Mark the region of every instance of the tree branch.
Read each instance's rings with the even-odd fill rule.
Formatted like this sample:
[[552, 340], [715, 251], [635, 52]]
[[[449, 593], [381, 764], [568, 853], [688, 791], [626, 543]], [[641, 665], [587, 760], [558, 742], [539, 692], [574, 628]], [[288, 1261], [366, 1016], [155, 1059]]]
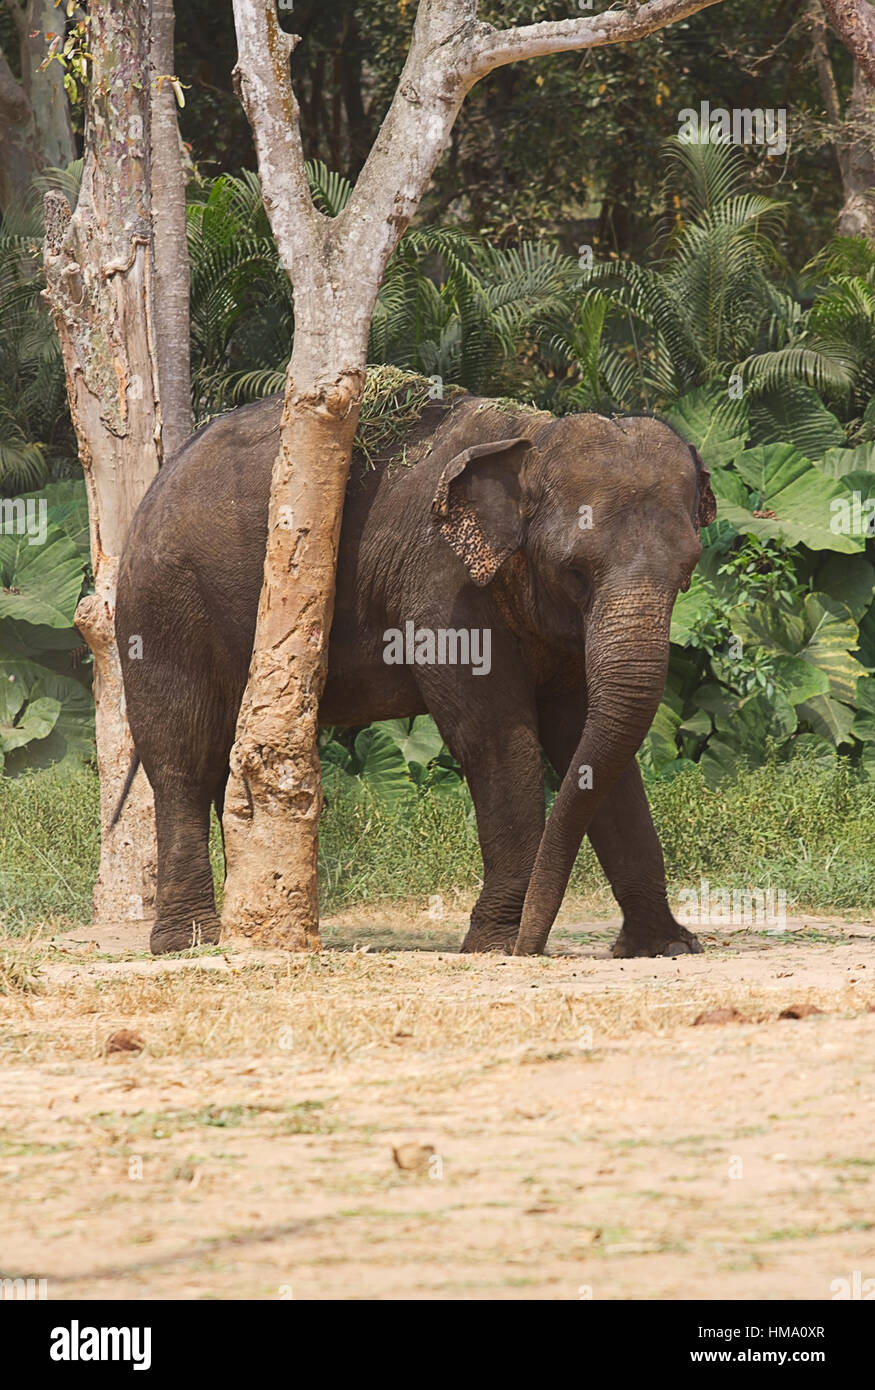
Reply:
[[289, 59], [298, 39], [280, 29], [273, 0], [232, 0], [238, 46], [238, 61], [233, 73], [235, 86], [251, 127], [256, 148], [263, 196], [282, 264], [295, 278], [318, 249], [320, 225], [327, 220], [316, 208], [310, 195], [300, 132], [300, 113], [290, 78]]
[[828, 120], [835, 126], [839, 125], [842, 119], [841, 107], [833, 69], [828, 50], [826, 20], [819, 0], [809, 0], [807, 15], [811, 29], [812, 56]]
[[654, 0], [642, 6], [632, 1], [625, 9], [607, 11], [590, 17], [545, 22], [501, 30], [481, 25], [481, 34], [470, 55], [470, 60], [478, 78], [497, 67], [522, 59], [625, 42], [643, 38], [660, 29], [684, 19], [721, 0]]
[[875, 87], [875, 9], [865, 0], [823, 0], [823, 5], [839, 38], [861, 68], [871, 85]]

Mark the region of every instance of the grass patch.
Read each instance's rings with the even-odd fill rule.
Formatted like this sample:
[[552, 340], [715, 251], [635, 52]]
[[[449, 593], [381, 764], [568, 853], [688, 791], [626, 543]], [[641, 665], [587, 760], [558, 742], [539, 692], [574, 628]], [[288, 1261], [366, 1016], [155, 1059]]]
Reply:
[[[648, 787], [654, 818], [663, 842], [671, 898], [707, 877], [713, 888], [784, 889], [790, 909], [845, 912], [864, 910], [875, 898], [875, 783], [842, 761], [830, 770], [795, 762], [791, 765], [762, 766], [715, 790], [707, 788], [697, 768]], [[405, 811], [392, 813], [362, 783], [336, 796], [326, 808], [320, 828], [320, 874], [323, 911], [330, 913], [381, 903], [416, 900], [477, 893], [483, 871], [469, 794], [421, 794]], [[49, 769], [0, 781], [0, 928], [19, 934], [36, 925], [62, 926], [90, 921], [90, 896], [99, 858], [97, 775], [91, 768], [80, 766]], [[570, 891], [612, 904], [600, 866], [586, 841], [571, 876]], [[217, 884], [221, 884], [222, 858], [218, 828], [214, 823], [210, 850]]]

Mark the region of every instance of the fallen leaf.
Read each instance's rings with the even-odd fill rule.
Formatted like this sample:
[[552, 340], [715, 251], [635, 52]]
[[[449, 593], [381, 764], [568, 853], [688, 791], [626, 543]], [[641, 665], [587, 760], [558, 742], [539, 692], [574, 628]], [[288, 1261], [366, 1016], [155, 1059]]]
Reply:
[[693, 1027], [705, 1024], [724, 1024], [732, 1022], [745, 1022], [743, 1015], [733, 1007], [729, 1006], [714, 1009], [701, 1013], [694, 1019]]
[[430, 1159], [436, 1154], [433, 1145], [410, 1142], [393, 1148], [393, 1158], [397, 1167], [403, 1171], [424, 1172], [428, 1170]]
[[779, 1019], [786, 1020], [798, 1020], [813, 1015], [821, 1014], [825, 1012], [813, 1004], [805, 1003], [787, 1006], [779, 1015]]
[[120, 1029], [107, 1039], [104, 1050], [105, 1055], [128, 1052], [141, 1052], [145, 1046], [144, 1040], [136, 1033], [127, 1029]]

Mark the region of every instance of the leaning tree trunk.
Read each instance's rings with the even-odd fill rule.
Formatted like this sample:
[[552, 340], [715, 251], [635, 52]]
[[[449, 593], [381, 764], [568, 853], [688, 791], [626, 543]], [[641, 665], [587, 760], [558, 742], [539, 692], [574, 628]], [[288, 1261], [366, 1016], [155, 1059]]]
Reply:
[[[338, 345], [328, 356], [347, 365], [326, 380], [324, 335], [309, 335], [299, 322], [290, 367], [280, 451], [273, 472], [265, 570], [250, 677], [239, 716], [223, 819], [226, 854], [234, 869], [227, 881], [222, 920], [234, 930], [292, 950], [318, 946], [317, 862], [321, 780], [317, 748], [318, 708], [327, 670], [328, 636], [333, 615], [334, 579], [345, 488], [365, 376], [365, 345]], [[337, 312], [328, 295], [323, 322], [330, 323]]]
[[154, 817], [150, 788], [142, 775], [135, 780], [121, 820], [111, 835], [106, 831], [130, 762], [132, 745], [125, 714], [121, 662], [149, 657], [117, 649], [114, 631], [116, 578], [121, 550], [133, 514], [162, 461], [162, 414], [157, 352], [154, 245], [150, 194], [151, 120], [150, 66], [151, 34], [149, 0], [110, 0], [92, 8], [89, 44], [94, 61], [88, 86], [84, 168], [80, 195], [73, 215], [63, 197], [53, 192], [46, 197], [45, 263], [48, 298], [59, 335], [70, 404], [88, 495], [95, 592], [80, 602], [75, 621], [94, 654], [97, 752], [101, 789], [101, 859], [93, 903], [95, 922], [104, 925], [151, 918], [154, 904], [155, 856]]

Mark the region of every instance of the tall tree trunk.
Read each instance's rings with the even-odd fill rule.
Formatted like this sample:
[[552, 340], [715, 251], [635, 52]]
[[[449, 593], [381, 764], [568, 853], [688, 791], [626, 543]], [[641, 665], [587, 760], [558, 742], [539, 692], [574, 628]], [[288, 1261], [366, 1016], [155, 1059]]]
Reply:
[[190, 377], [190, 281], [186, 226], [185, 175], [180, 149], [176, 99], [169, 78], [174, 72], [174, 0], [152, 0], [152, 95], [151, 160], [152, 211], [155, 281], [155, 341], [163, 433], [163, 455], [168, 458], [175, 454], [191, 434], [192, 420]]
[[846, 136], [838, 153], [845, 200], [837, 222], [837, 229], [841, 235], [866, 237], [875, 241], [875, 92], [859, 64], [855, 62], [852, 91], [846, 110], [845, 124]]
[[88, 492], [95, 593], [81, 602], [75, 619], [94, 654], [98, 762], [101, 787], [101, 860], [94, 896], [94, 920], [103, 925], [150, 918], [154, 902], [155, 846], [151, 792], [143, 775], [136, 778], [121, 821], [110, 835], [106, 830], [129, 765], [132, 746], [125, 715], [120, 663], [140, 658], [136, 650], [119, 652], [114, 635], [115, 590], [119, 557], [132, 515], [162, 461], [162, 418], [156, 325], [154, 241], [150, 195], [151, 125], [151, 25], [149, 0], [107, 0], [92, 8], [89, 47], [94, 59], [86, 94], [85, 160], [80, 195], [73, 215], [60, 193], [47, 195], [45, 248], [46, 292], [57, 328], [66, 372], [68, 395]]
[[0, 49], [0, 212], [4, 212], [11, 204], [23, 200], [34, 176], [42, 168], [32, 109], [22, 85], [16, 78], [4, 53]]
[[852, 91], [844, 117], [828, 47], [828, 32], [823, 10], [818, 0], [810, 0], [808, 12], [812, 38], [812, 55], [827, 116], [835, 131], [834, 145], [841, 175], [844, 201], [837, 220], [839, 234], [875, 237], [875, 93], [859, 63], [854, 62]]
[[[63, 84], [63, 74], [60, 64], [53, 62], [41, 70], [47, 51], [46, 34], [63, 29], [64, 6], [56, 7], [53, 0], [31, 0], [20, 28], [23, 60], [22, 65], [24, 83], [33, 111], [41, 157], [44, 166], [65, 168], [76, 156], [68, 99]], [[24, 62], [25, 45], [28, 61]]]
[[29, 0], [24, 5], [15, 0], [6, 0], [5, 6], [15, 23], [18, 39], [20, 80], [15, 77], [5, 56], [0, 52], [0, 210], [25, 196], [35, 174], [45, 167], [64, 167], [75, 158], [75, 148], [68, 101], [60, 65], [54, 61], [41, 71], [49, 47], [45, 35], [62, 29], [64, 10], [56, 8], [53, 0]]
[[[318, 708], [327, 670], [328, 635], [333, 614], [334, 578], [345, 489], [364, 382], [367, 339], [344, 343], [339, 332], [332, 344], [298, 320], [288, 378], [281, 447], [273, 472], [265, 570], [250, 677], [239, 716], [223, 819], [228, 866], [223, 923], [264, 943], [299, 949], [318, 946], [318, 822], [322, 804], [320, 767], [317, 750]], [[343, 314], [326, 285], [320, 298], [310, 298], [309, 307], [327, 325]], [[329, 377], [325, 363], [346, 363]]]

